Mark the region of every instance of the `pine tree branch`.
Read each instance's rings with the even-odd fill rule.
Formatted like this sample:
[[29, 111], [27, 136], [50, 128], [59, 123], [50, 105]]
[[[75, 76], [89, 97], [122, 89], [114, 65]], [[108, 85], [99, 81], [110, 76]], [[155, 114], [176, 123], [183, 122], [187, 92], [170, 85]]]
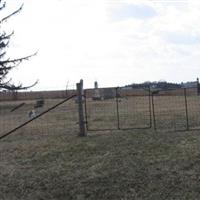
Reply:
[[11, 84], [8, 82], [0, 84], [0, 89], [15, 90], [25, 90], [30, 88], [36, 85], [37, 83], [38, 85], [38, 79], [36, 82], [29, 86], [23, 87], [22, 88], [22, 84], [20, 84], [17, 86], [13, 84]]
[[8, 46], [9, 42], [5, 43], [6, 42], [0, 42], [0, 49], [2, 49]]
[[[15, 59], [9, 59], [11, 58], [3, 59], [6, 54], [6, 48], [9, 44], [9, 41], [14, 32], [10, 33], [11, 34], [6, 34], [6, 32], [2, 31], [0, 33], [0, 91], [1, 89], [12, 90], [25, 90], [30, 88], [34, 86], [39, 82], [37, 81], [30, 86], [22, 87], [24, 86], [20, 83], [18, 84], [14, 84], [12, 80], [13, 79], [10, 79], [8, 80], [7, 76], [10, 71], [11, 70], [19, 65], [22, 61], [27, 60], [33, 56], [37, 54], [37, 52], [33, 54], [28, 56]], [[23, 3], [19, 8], [10, 14], [5, 17], [0, 19], [0, 25], [6, 21], [10, 18], [18, 13], [22, 10], [23, 6]], [[6, 5], [5, 0], [0, 0], [0, 11], [6, 7]]]
[[11, 39], [9, 38], [14, 34], [14, 30], [13, 32], [8, 35], [7, 36], [4, 32], [0, 37], [0, 41], [8, 39], [7, 40]]
[[16, 59], [11, 60], [9, 59], [4, 61], [0, 61], [0, 66], [4, 66], [11, 63], [13, 64], [20, 63], [24, 60], [27, 60], [32, 57], [36, 55], [37, 53], [37, 52], [33, 54], [28, 56]]
[[4, 52], [0, 54], [0, 59], [4, 57], [6, 54], [6, 52]]
[[[9, 79], [8, 81], [1, 83], [1, 85], [8, 85], [11, 81], [13, 79]], [[4, 78], [1, 78], [1, 82], [3, 79]]]
[[[5, 1], [2, 6], [1, 5], [0, 10], [4, 9], [6, 5]], [[1, 0], [0, 2], [1, 4]]]
[[[8, 19], [22, 10], [24, 4], [22, 4], [21, 7], [9, 15], [0, 20], [0, 24], [7, 20]], [[2, 7], [2, 9], [3, 9], [3, 8]]]
[[3, 72], [4, 75], [5, 72], [10, 70], [16, 66], [11, 67], [13, 66], [8, 66], [10, 67], [0, 67], [0, 76]]

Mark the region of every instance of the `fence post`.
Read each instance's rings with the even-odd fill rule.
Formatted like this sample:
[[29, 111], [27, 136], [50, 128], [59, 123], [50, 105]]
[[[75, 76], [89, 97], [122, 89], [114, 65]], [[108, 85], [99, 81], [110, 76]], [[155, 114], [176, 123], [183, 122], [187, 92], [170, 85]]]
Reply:
[[116, 104], [117, 118], [117, 129], [120, 130], [120, 124], [119, 111], [119, 100], [118, 102], [119, 98], [118, 100], [119, 96], [119, 95], [118, 91], [119, 87], [117, 87], [116, 90]]
[[[149, 110], [150, 124], [150, 128], [152, 128], [152, 112], [151, 99], [151, 89], [150, 84], [148, 90], [149, 88]], [[155, 113], [154, 112], [154, 114], [155, 114]]]
[[200, 96], [200, 89], [199, 78], [197, 78], [197, 96]]
[[85, 111], [85, 119], [86, 131], [90, 130], [89, 129], [88, 124], [88, 120], [87, 107], [87, 90], [84, 90], [84, 99], [85, 109], [84, 107]]
[[187, 99], [187, 95], [186, 91], [187, 93], [186, 88], [184, 88], [184, 92], [185, 104], [186, 120], [186, 129], [188, 132], [189, 128], [189, 124], [188, 111], [188, 106]]
[[156, 121], [155, 110], [154, 97], [154, 93], [152, 92], [151, 96], [152, 94], [152, 109], [153, 119], [154, 129], [156, 132], [157, 128], [157, 125]]
[[77, 96], [78, 104], [79, 120], [79, 127], [80, 129], [79, 136], [86, 136], [86, 132], [85, 125], [84, 116], [83, 101], [83, 80], [80, 80], [80, 83], [77, 83]]

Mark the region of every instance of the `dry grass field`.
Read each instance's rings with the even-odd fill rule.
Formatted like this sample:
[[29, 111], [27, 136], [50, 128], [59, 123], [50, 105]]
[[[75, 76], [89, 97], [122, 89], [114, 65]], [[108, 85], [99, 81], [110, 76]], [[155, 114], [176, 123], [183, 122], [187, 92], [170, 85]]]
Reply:
[[[200, 159], [200, 131], [169, 132], [165, 129], [183, 130], [185, 117], [184, 100], [180, 97], [154, 97], [157, 127], [166, 131], [156, 132], [152, 129], [132, 130], [93, 131], [88, 133], [88, 137], [82, 138], [78, 137], [78, 127], [77, 104], [72, 100], [61, 105], [55, 109], [4, 139], [0, 141], [0, 200], [47, 200], [63, 200], [70, 199], [74, 200], [91, 199], [119, 199], [123, 200], [130, 199], [200, 199], [200, 192], [199, 179], [200, 169], [199, 165]], [[138, 97], [133, 99], [119, 99], [120, 124], [121, 128], [149, 125], [149, 106], [147, 98]], [[88, 100], [87, 105], [89, 127], [95, 129], [117, 127], [116, 106], [116, 100], [106, 100], [102, 102]], [[35, 101], [26, 101], [24, 106], [13, 112], [11, 110], [22, 102], [0, 102], [0, 115], [1, 135], [28, 119], [28, 111], [33, 108]], [[199, 97], [188, 97], [188, 112], [191, 126], [198, 127], [200, 115], [198, 111], [199, 107]], [[57, 103], [61, 100], [45, 100], [45, 106], [36, 111], [39, 113]]]

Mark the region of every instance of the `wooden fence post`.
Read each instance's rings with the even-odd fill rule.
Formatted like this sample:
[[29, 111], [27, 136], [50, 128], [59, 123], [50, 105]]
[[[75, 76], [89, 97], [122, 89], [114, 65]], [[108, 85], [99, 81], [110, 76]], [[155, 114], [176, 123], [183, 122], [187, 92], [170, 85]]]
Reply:
[[79, 120], [79, 127], [80, 129], [79, 136], [83, 136], [82, 137], [86, 136], [85, 122], [84, 117], [83, 101], [83, 80], [81, 80], [80, 83], [77, 83], [77, 96], [78, 104]]
[[200, 87], [199, 78], [197, 78], [197, 96], [200, 96]]

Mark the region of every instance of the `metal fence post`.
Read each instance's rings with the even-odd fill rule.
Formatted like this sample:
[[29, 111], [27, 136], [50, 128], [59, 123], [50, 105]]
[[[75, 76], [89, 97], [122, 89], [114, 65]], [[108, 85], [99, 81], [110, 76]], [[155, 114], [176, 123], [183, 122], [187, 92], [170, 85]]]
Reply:
[[186, 120], [186, 129], [188, 132], [189, 128], [189, 123], [188, 112], [188, 108], [187, 97], [186, 88], [184, 88], [184, 94], [185, 102], [185, 106]]
[[80, 129], [79, 136], [86, 136], [86, 132], [85, 125], [84, 116], [83, 101], [83, 80], [81, 80], [80, 83], [77, 83], [77, 96], [78, 104], [79, 120], [79, 127]]

